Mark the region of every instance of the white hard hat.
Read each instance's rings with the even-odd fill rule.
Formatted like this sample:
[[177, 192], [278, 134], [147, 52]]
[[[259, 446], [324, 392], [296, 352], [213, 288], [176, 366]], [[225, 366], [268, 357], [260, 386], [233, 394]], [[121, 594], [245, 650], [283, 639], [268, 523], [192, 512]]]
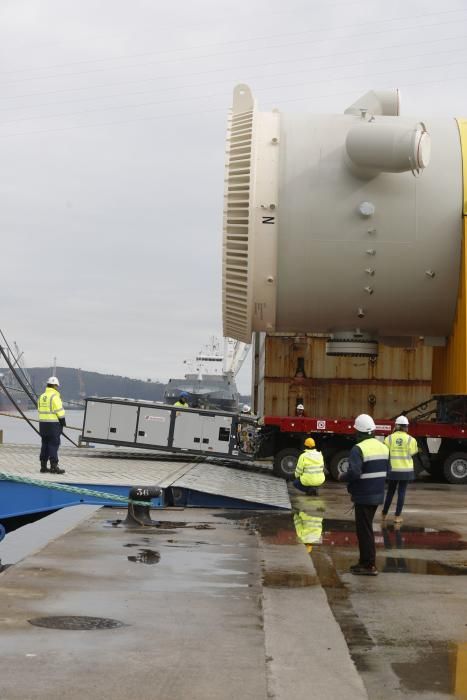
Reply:
[[296, 408], [298, 410], [304, 410], [304, 405], [302, 404], [298, 404]]
[[406, 416], [402, 415], [397, 418], [396, 417], [395, 424], [398, 425], [403, 425], [408, 426], [409, 424], [409, 422]]
[[56, 376], [52, 376], [48, 378], [47, 383], [48, 384], [56, 386], [58, 386], [61, 384]]
[[359, 432], [364, 433], [370, 433], [372, 432], [377, 428], [372, 417], [366, 414], [362, 414], [356, 417], [353, 427]]
[[242, 412], [245, 413], [249, 413], [250, 411], [251, 410], [249, 405], [245, 404], [244, 404], [242, 408]]

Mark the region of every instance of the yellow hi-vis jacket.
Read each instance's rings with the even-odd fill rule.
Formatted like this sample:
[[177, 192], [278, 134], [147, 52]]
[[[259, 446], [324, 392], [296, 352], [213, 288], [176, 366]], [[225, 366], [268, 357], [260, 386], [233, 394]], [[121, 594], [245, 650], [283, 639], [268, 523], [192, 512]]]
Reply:
[[58, 422], [60, 418], [65, 418], [65, 411], [62, 404], [60, 393], [55, 388], [47, 387], [44, 393], [39, 397], [38, 402], [39, 421], [44, 422]]
[[412, 480], [414, 476], [413, 456], [418, 453], [418, 445], [416, 440], [405, 431], [396, 431], [386, 437], [384, 441], [389, 448], [390, 468], [387, 478], [392, 479]]
[[175, 407], [189, 408], [189, 407], [188, 403], [182, 403], [179, 401], [178, 401], [173, 404], [174, 408]]
[[294, 523], [298, 539], [305, 544], [309, 544], [320, 543], [321, 541], [323, 526], [323, 517], [312, 516], [302, 511], [294, 514]]
[[300, 456], [298, 460], [295, 472], [295, 477], [300, 480], [302, 485], [316, 487], [321, 485], [325, 482], [324, 467], [324, 460], [322, 454], [315, 449], [306, 449]]

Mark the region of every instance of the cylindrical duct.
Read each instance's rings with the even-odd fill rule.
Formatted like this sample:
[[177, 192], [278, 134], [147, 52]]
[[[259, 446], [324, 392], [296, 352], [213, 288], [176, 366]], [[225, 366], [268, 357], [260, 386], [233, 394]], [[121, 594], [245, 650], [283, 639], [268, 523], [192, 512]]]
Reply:
[[242, 85], [235, 89], [228, 141], [224, 222], [223, 285], [224, 334], [249, 343], [252, 331], [305, 332], [332, 334], [358, 329], [368, 337], [392, 339], [427, 336], [440, 344], [450, 332], [456, 307], [460, 262], [462, 202], [462, 161], [458, 128], [455, 119], [390, 116], [397, 112], [395, 98], [386, 97], [378, 112], [356, 102], [347, 114], [321, 115], [258, 111], [248, 86]]
[[423, 124], [415, 124], [411, 129], [397, 124], [380, 124], [374, 122], [356, 125], [350, 129], [346, 138], [346, 150], [352, 164], [356, 169], [356, 173], [366, 174], [373, 177], [381, 172], [393, 173], [410, 172], [418, 172], [428, 166], [430, 158], [431, 148], [430, 138]]

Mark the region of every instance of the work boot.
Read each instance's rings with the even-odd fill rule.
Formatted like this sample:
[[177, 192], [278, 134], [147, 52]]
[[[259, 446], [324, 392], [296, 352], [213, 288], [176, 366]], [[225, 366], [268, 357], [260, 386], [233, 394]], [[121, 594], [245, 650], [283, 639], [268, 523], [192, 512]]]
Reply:
[[357, 565], [359, 566], [354, 566], [350, 567], [350, 570], [353, 575], [376, 576], [379, 574], [375, 566], [371, 566], [367, 567], [362, 565]]
[[40, 473], [49, 473], [49, 470], [47, 466], [47, 460], [41, 460], [40, 463], [41, 467], [40, 469]]
[[51, 462], [51, 467], [50, 472], [54, 474], [64, 474], [65, 472], [65, 470], [60, 469], [58, 466], [58, 462]]
[[308, 487], [307, 492], [306, 490], [306, 495], [311, 496], [318, 496], [319, 494], [318, 489], [315, 487]]

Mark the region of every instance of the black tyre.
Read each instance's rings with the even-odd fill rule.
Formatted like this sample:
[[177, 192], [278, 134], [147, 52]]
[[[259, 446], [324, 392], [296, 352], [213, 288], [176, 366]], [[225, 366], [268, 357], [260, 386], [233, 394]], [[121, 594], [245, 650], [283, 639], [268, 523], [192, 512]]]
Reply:
[[343, 449], [345, 450], [340, 450], [332, 455], [332, 456], [328, 461], [328, 469], [332, 478], [337, 481], [340, 474], [346, 473], [348, 469], [348, 461], [350, 449]]
[[290, 480], [294, 478], [294, 475], [298, 458], [301, 453], [299, 449], [291, 447], [290, 448], [286, 448], [277, 453], [274, 458], [274, 465], [273, 469], [276, 476]]
[[456, 452], [451, 454], [444, 460], [443, 469], [445, 479], [452, 484], [462, 484], [467, 483], [467, 452]]

